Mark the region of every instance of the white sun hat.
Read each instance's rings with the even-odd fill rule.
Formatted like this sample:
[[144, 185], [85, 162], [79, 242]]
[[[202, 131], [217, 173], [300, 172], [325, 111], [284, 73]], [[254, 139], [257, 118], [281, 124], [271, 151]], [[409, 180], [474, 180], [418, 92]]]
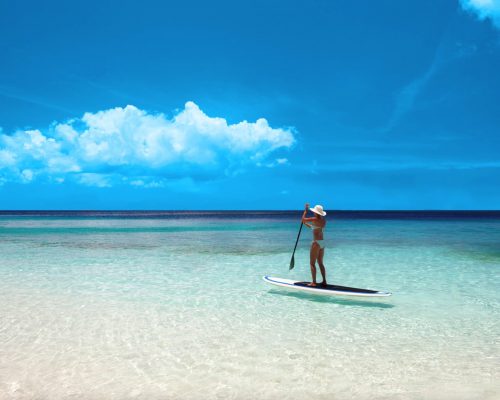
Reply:
[[322, 216], [325, 216], [326, 214], [327, 213], [323, 210], [323, 206], [321, 205], [317, 205], [314, 207], [309, 209], [313, 212]]

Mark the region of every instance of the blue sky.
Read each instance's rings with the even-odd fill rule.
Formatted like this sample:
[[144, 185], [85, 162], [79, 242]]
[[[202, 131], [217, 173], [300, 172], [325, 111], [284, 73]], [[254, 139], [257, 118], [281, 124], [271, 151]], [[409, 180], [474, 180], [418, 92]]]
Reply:
[[497, 209], [500, 201], [500, 0], [367, 1], [363, 2], [331, 1], [204, 1], [178, 2], [145, 0], [112, 2], [25, 1], [0, 3], [0, 209], [297, 209], [305, 202], [320, 203], [327, 209]]

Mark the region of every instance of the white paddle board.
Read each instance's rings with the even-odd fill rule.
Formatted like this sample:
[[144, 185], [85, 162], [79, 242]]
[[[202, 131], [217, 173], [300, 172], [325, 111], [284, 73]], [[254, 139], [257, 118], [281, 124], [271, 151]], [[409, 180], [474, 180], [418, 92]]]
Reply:
[[328, 284], [323, 286], [318, 283], [316, 287], [308, 286], [310, 282], [298, 281], [282, 278], [264, 276], [263, 280], [270, 284], [282, 287], [287, 289], [301, 291], [313, 294], [326, 295], [349, 296], [374, 297], [384, 297], [391, 296], [390, 292], [356, 288]]

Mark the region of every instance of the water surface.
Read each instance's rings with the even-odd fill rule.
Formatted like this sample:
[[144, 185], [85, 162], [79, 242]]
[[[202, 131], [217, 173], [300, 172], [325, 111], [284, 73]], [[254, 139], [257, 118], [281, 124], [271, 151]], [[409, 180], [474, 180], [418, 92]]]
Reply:
[[392, 291], [395, 295], [387, 300], [359, 300], [321, 297], [287, 292], [265, 284], [260, 278], [265, 274], [296, 279], [309, 279], [308, 255], [311, 233], [304, 230], [295, 258], [295, 270], [287, 271], [299, 224], [299, 212], [88, 212], [5, 212], [0, 215], [0, 398], [33, 399], [107, 398], [224, 399], [352, 399], [493, 399], [499, 397], [500, 214], [495, 212], [415, 213], [334, 213], [329, 219], [326, 235], [326, 262], [330, 283]]

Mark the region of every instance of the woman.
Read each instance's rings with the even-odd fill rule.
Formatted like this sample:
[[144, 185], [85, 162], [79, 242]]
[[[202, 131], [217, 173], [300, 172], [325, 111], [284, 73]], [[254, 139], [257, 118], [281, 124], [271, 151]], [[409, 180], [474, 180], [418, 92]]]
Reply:
[[[326, 271], [323, 262], [325, 246], [324, 243], [323, 230], [327, 224], [325, 219], [326, 213], [321, 205], [317, 205], [310, 209], [308, 203], [306, 203], [304, 212], [302, 218], [302, 223], [313, 230], [313, 239], [310, 251], [310, 265], [312, 277], [312, 281], [308, 286], [316, 286], [316, 261], [318, 262], [323, 280], [321, 283], [322, 286], [326, 286]], [[306, 218], [306, 215], [309, 208], [314, 214], [314, 217]]]

